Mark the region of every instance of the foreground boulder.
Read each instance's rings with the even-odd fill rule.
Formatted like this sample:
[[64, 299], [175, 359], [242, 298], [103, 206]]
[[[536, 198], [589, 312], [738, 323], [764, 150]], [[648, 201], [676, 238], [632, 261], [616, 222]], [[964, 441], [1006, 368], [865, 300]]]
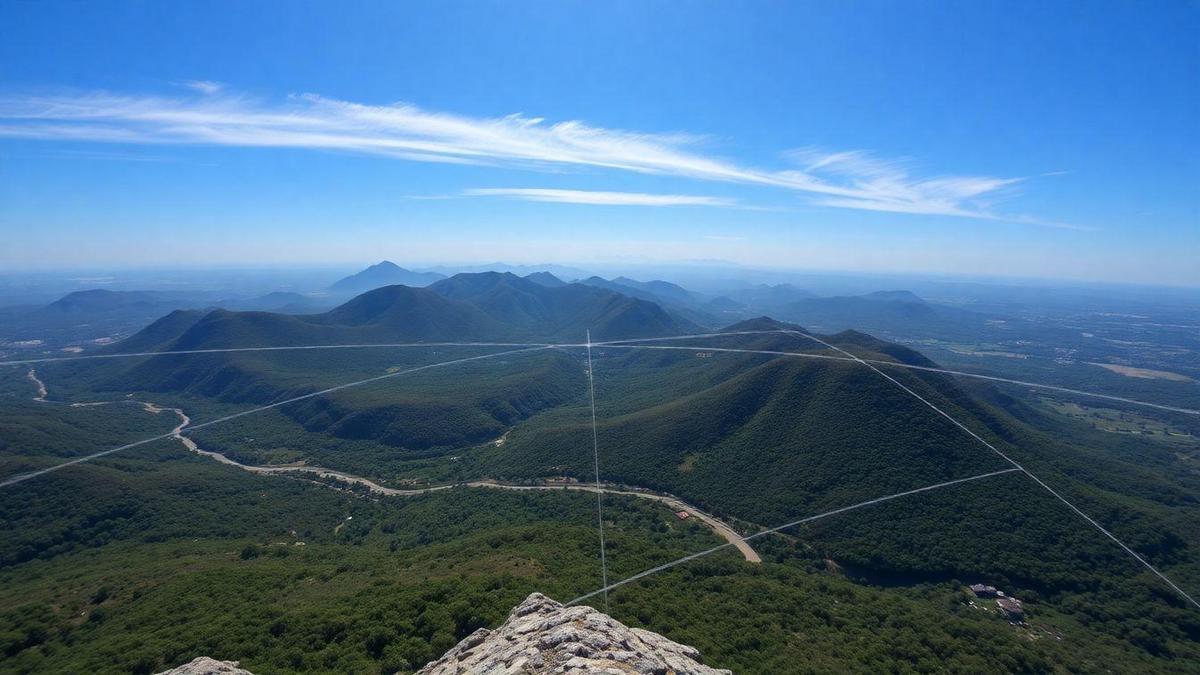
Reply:
[[653, 632], [626, 626], [605, 614], [586, 606], [566, 607], [538, 593], [533, 593], [511, 612], [504, 624], [494, 630], [480, 629], [419, 671], [420, 675], [462, 675], [478, 673], [492, 675], [559, 673], [590, 673], [676, 675], [714, 675], [731, 673], [702, 665], [698, 650], [669, 640]]
[[207, 657], [198, 657], [192, 661], [163, 672], [157, 675], [254, 675], [249, 671], [239, 668], [237, 661], [220, 661]]

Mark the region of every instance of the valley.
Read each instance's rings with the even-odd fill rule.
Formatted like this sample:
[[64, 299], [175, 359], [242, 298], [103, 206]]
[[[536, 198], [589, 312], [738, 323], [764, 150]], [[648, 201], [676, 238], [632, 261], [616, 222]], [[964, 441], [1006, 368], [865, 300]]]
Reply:
[[[540, 484], [511, 484], [485, 479], [410, 489], [388, 488], [363, 477], [331, 469], [308, 465], [301, 461], [285, 465], [259, 466], [243, 464], [220, 453], [203, 449], [193, 440], [184, 434], [192, 420], [181, 408], [163, 408], [152, 402], [126, 399], [118, 402], [139, 404], [149, 414], [172, 413], [178, 417], [180, 423], [170, 431], [171, 437], [178, 441], [189, 451], [228, 466], [255, 474], [289, 477], [311, 475], [318, 479], [331, 479], [336, 484], [346, 483], [352, 486], [365, 488], [369, 494], [393, 497], [410, 497], [453, 488], [480, 488], [484, 489], [578, 491], [633, 497], [654, 501], [665, 505], [677, 515], [682, 514], [703, 524], [738, 549], [747, 562], [758, 563], [762, 560], [750, 545], [729, 525], [669, 494], [655, 492], [634, 486], [606, 483], [591, 485], [551, 478]], [[35, 370], [30, 369], [27, 377], [36, 384], [37, 391], [33, 401], [45, 403], [48, 392], [45, 383], [37, 378]], [[73, 407], [90, 407], [106, 405], [111, 401], [66, 403]], [[503, 445], [497, 441], [496, 447]]]
[[591, 2], [242, 0], [0, 0], [0, 595], [0, 675], [1142, 675], [1200, 675], [1200, 133], [1200, 0], [1112, 1]]
[[[972, 670], [1044, 670], [1054, 663], [1089, 672], [1112, 663], [1176, 673], [1198, 652], [1194, 615], [1183, 598], [988, 447], [1012, 457], [1186, 589], [1200, 580], [1200, 554], [1188, 533], [1200, 524], [1200, 479], [1185, 435], [1152, 446], [1094, 425], [1073, 409], [1048, 405], [1019, 383], [957, 377], [918, 351], [856, 331], [811, 335], [801, 326], [759, 317], [708, 331], [645, 300], [626, 299], [609, 289], [484, 273], [437, 280], [424, 290], [385, 286], [318, 315], [220, 311], [169, 313], [128, 339], [87, 357], [19, 365], [3, 387], [4, 479], [80, 461], [4, 487], [0, 503], [14, 527], [0, 547], [0, 580], [23, 580], [26, 595], [0, 594], [0, 617], [15, 630], [5, 647], [15, 671], [99, 666], [101, 657], [140, 673], [199, 650], [271, 672], [413, 670], [479, 625], [495, 625], [509, 604], [532, 589], [595, 603], [601, 582], [595, 498], [601, 499], [613, 616], [698, 645], [713, 663], [747, 672], [773, 672], [797, 657], [867, 669], [889, 663], [897, 646]], [[1024, 601], [1028, 617], [1018, 624], [972, 606], [965, 583], [990, 582]], [[1054, 396], [1096, 405], [1186, 434], [1195, 416], [1055, 391]], [[121, 642], [119, 625], [139, 625], [162, 636], [145, 649]], [[239, 585], [244, 597], [204, 595], [215, 578]], [[102, 433], [105, 423], [146, 430], [142, 440]], [[236, 617], [260, 617], [218, 635], [214, 626]], [[609, 326], [593, 343], [580, 342], [594, 321]], [[727, 608], [728, 616], [695, 613], [700, 602]], [[79, 417], [73, 437], [58, 430], [67, 414]], [[380, 635], [355, 632], [366, 615]], [[92, 572], [69, 579], [82, 560]], [[134, 444], [107, 455], [117, 440]], [[883, 621], [897, 632], [869, 630]]]

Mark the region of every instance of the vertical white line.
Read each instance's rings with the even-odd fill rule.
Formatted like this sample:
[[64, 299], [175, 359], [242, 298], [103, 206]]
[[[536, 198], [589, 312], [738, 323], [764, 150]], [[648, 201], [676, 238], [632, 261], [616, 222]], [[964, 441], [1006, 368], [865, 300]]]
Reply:
[[602, 585], [605, 589], [603, 594], [604, 598], [605, 612], [609, 612], [606, 552], [606, 547], [602, 509], [603, 491], [600, 476], [598, 452], [597, 422], [596, 417], [593, 368], [591, 350], [590, 330], [587, 330], [587, 357], [589, 396], [591, 412], [593, 451], [595, 476], [595, 483], [597, 495], [597, 513], [600, 544], [600, 555], [602, 571]]

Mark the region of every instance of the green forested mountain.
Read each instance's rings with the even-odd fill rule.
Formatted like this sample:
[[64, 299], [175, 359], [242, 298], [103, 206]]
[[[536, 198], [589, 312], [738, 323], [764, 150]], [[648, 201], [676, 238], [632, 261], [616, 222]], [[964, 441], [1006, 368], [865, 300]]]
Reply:
[[[697, 329], [693, 324], [672, 317], [656, 305], [600, 289], [574, 284], [551, 288], [508, 273], [459, 274], [427, 289], [389, 286], [369, 291], [323, 314], [296, 316], [263, 312], [173, 312], [117, 346], [112, 351], [190, 350], [229, 347], [276, 346], [452, 340], [561, 339], [581, 343], [590, 329], [595, 339], [676, 334]], [[309, 431], [327, 433], [340, 438], [376, 440], [389, 446], [415, 451], [479, 442], [498, 436], [515, 421], [579, 395], [582, 373], [576, 362], [560, 354], [531, 356], [531, 369], [496, 381], [445, 383], [424, 387], [419, 395], [370, 396], [353, 390], [284, 408], [285, 412]], [[139, 390], [199, 396], [234, 403], [263, 404], [320, 389], [300, 355], [285, 354], [228, 353], [224, 354], [169, 355], [133, 362], [112, 361], [80, 373], [100, 390], [111, 392]], [[386, 365], [403, 368], [404, 359], [394, 359]], [[341, 356], [319, 356], [331, 365]], [[363, 378], [379, 372], [362, 369]]]
[[643, 282], [625, 277], [620, 277], [610, 280], [595, 276], [575, 281], [583, 285], [606, 289], [656, 304], [681, 317], [707, 327], [715, 327], [725, 323], [711, 313], [710, 308], [702, 304], [697, 296], [689, 291], [675, 284], [659, 280]]
[[[495, 625], [518, 597], [536, 588], [564, 600], [597, 587], [594, 499], [565, 491], [518, 493], [461, 488], [414, 497], [374, 497], [282, 476], [258, 476], [193, 455], [166, 441], [35, 479], [0, 494], [9, 529], [0, 543], [0, 582], [0, 611], [6, 671], [79, 670], [151, 672], [203, 652], [268, 672], [412, 670], [479, 626]], [[801, 660], [817, 671], [1189, 671], [1200, 656], [1200, 619], [1177, 595], [1023, 474], [1010, 473], [864, 508], [753, 541], [762, 565], [718, 553], [613, 592], [613, 616], [702, 648], [711, 664], [748, 672], [788, 672]], [[600, 470], [603, 480], [671, 493], [749, 533], [878, 497], [1011, 466], [896, 385], [852, 360], [717, 351], [721, 348], [841, 356], [799, 334], [768, 332], [592, 348]], [[252, 465], [303, 462], [360, 475], [391, 487], [429, 486], [484, 478], [528, 482], [564, 476], [587, 482], [595, 479], [585, 353], [576, 346], [471, 362], [321, 396], [195, 432], [199, 446]], [[174, 418], [120, 405], [119, 415], [90, 419], [103, 409], [62, 405], [73, 400], [150, 400], [184, 408], [197, 422], [348, 381], [494, 351], [500, 348], [426, 348], [168, 355], [65, 363], [40, 369], [53, 404], [30, 402], [29, 383], [18, 378], [1, 387], [7, 475], [169, 428]], [[891, 369], [893, 375], [1037, 474], [1188, 589], [1200, 582], [1200, 560], [1192, 534], [1200, 525], [1200, 475], [1172, 445], [1148, 446], [1078, 426], [1016, 390], [962, 382], [935, 373]], [[124, 347], [131, 350], [375, 335], [461, 331], [493, 340], [516, 325], [564, 334], [599, 321], [612, 338], [627, 320], [658, 336], [682, 327], [655, 305], [579, 284], [550, 288], [510, 275], [460, 275], [425, 289], [379, 288], [325, 314], [298, 317], [234, 312], [172, 313]], [[644, 499], [605, 497], [611, 579], [621, 578], [717, 543], [710, 531]], [[920, 352], [848, 330], [822, 338], [862, 357], [931, 366]], [[1026, 601], [1028, 621], [1014, 626], [964, 592], [965, 583], [991, 583]], [[728, 332], [803, 330], [763, 317], [728, 326]]]
[[692, 322], [672, 316], [653, 303], [578, 284], [550, 287], [507, 273], [459, 274], [424, 288], [388, 286], [369, 291], [325, 313], [302, 315], [216, 310], [198, 317], [193, 313], [174, 312], [115, 347], [116, 351], [177, 350], [229, 347], [278, 346], [392, 341], [547, 340], [582, 341], [588, 329], [596, 339], [673, 335], [699, 330]]
[[686, 319], [675, 316], [653, 302], [632, 297], [617, 290], [596, 288], [582, 284], [570, 284], [559, 287], [551, 287], [508, 273], [487, 272], [475, 274], [460, 274], [432, 285], [429, 289], [448, 298], [470, 303], [501, 324], [499, 335], [535, 335], [576, 340], [586, 330], [590, 330], [594, 339], [632, 338], [682, 334], [699, 330], [698, 326]]

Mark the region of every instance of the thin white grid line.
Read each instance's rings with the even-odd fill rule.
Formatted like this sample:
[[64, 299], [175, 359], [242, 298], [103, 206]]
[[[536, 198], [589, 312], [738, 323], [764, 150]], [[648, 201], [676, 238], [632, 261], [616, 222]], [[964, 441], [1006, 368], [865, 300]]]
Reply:
[[[777, 329], [768, 331], [745, 331], [620, 340], [596, 344], [604, 346], [653, 349], [654, 345], [623, 345], [618, 343], [646, 342], [747, 334], [782, 333], [805, 337], [845, 355], [845, 359], [830, 358], [853, 361], [866, 366], [917, 398], [1016, 467], [1108, 537], [1197, 608], [1200, 603], [1101, 525], [1033, 474], [948, 414], [878, 368], [874, 364], [909, 366], [892, 362], [865, 360], [806, 333], [793, 330]], [[591, 352], [590, 332], [585, 345], [567, 344], [538, 344], [521, 349], [433, 364], [346, 384], [242, 412], [190, 427], [194, 430], [319, 395], [425, 369], [508, 354], [560, 347], [586, 347]], [[315, 349], [369, 347], [432, 346], [506, 346], [517, 344], [524, 346], [530, 343], [397, 343], [385, 345], [334, 345], [291, 347], [238, 348], [207, 350], [197, 350], [175, 353], [209, 353], [251, 351], [279, 351], [291, 349]], [[0, 481], [0, 489], [62, 468], [173, 436], [165, 434], [79, 458]], [[910, 366], [915, 369], [987, 379], [1110, 399], [1192, 414], [1200, 412], [1058, 387], [926, 367]], [[738, 350], [726, 348], [700, 348], [709, 351], [756, 353], [819, 358], [823, 355], [763, 350]], [[115, 355], [92, 355], [91, 358], [114, 358], [120, 356], [147, 356], [166, 355], [172, 352], [150, 352]], [[0, 365], [17, 365], [50, 360], [77, 360], [90, 357], [59, 357], [54, 359], [0, 362]]]
[[[221, 417], [202, 423], [190, 426], [178, 434], [189, 434], [196, 430], [303, 400], [366, 384], [425, 370], [495, 357], [551, 349], [545, 345], [468, 357], [421, 366], [343, 384]], [[168, 433], [156, 436], [70, 460], [34, 471], [10, 477], [0, 482], [0, 489], [71, 466], [175, 436], [175, 432]]]
[[[631, 344], [634, 339], [593, 344], [592, 346], [622, 349], [642, 349], [757, 354], [849, 362], [860, 361], [880, 366], [930, 372], [1049, 390], [1057, 392], [1130, 404], [1172, 412], [1200, 416], [1200, 410], [1170, 406], [1112, 395], [1069, 388], [1060, 386], [927, 366], [872, 359], [858, 359], [852, 356], [838, 356], [827, 354], [773, 350], [762, 350], [722, 347]], [[787, 333], [791, 331], [779, 329], [765, 333]], [[683, 336], [677, 339], [702, 336]], [[559, 345], [567, 348], [574, 345]], [[735, 335], [731, 333], [715, 335]]]
[[[742, 541], [747, 541], [792, 527], [850, 511], [907, 496], [976, 480], [1019, 471], [1019, 469], [1011, 468], [948, 481], [872, 499], [800, 519], [746, 536]], [[604, 593], [629, 583], [732, 546], [732, 541], [683, 557], [643, 571], [602, 588], [575, 598], [564, 604], [572, 605], [603, 592]]]
[[[583, 348], [588, 345], [581, 343], [518, 343], [492, 342], [416, 342], [403, 343], [344, 344], [206, 349], [83, 355], [79, 356], [0, 361], [0, 366], [72, 361], [177, 355], [254, 352], [275, 352], [304, 350], [445, 347], [506, 347]], [[648, 338], [637, 338], [590, 343], [595, 347], [634, 349], [686, 350], [701, 349], [705, 351], [777, 355], [804, 358], [843, 361], [856, 361], [854, 357], [798, 352], [711, 347], [692, 347], [649, 345], [641, 343], [742, 335], [779, 334], [791, 332], [786, 329], [735, 331]], [[1171, 406], [1118, 396], [1047, 384], [955, 370], [891, 361], [860, 359], [864, 362], [882, 366], [931, 372], [1029, 387], [1141, 406], [1171, 412], [1200, 416], [1200, 410]]]
[[[591, 350], [590, 330], [587, 330], [587, 357], [589, 397], [591, 410], [592, 441], [595, 473], [595, 482], [597, 494], [597, 514], [600, 544], [600, 557], [602, 572], [602, 582], [604, 586], [608, 586], [608, 579], [606, 557], [606, 547], [603, 517], [603, 489], [601, 481], [599, 465], [597, 428], [594, 386], [594, 374]], [[604, 598], [605, 612], [609, 612], [608, 595], [605, 591]]]
[[120, 358], [231, 353], [346, 349], [363, 348], [367, 349], [427, 347], [550, 347], [555, 345], [548, 343], [467, 342], [406, 342], [402, 343], [333, 344], [317, 345], [246, 347], [234, 348], [216, 348], [185, 350], [172, 350], [141, 352], [126, 352], [15, 360], [0, 361], [0, 366], [9, 365], [25, 365], [41, 363], [116, 359]]
[[[454, 347], [585, 347], [586, 343], [516, 342], [470, 342], [458, 341], [454, 342], [345, 343], [316, 345], [241, 347], [216, 348], [94, 354], [0, 361], [0, 366], [11, 365], [26, 365], [38, 363], [60, 362], [174, 355], [186, 355], [228, 353], [367, 348], [385, 348]], [[660, 337], [618, 340], [613, 342], [646, 342], [723, 336], [777, 333], [782, 331], [774, 330], [717, 332]], [[607, 342], [597, 342], [591, 344], [600, 345], [611, 344]]]
[[871, 364], [843, 349], [814, 336], [800, 331], [787, 331], [791, 334], [809, 339], [848, 356], [885, 378], [951, 422], [1019, 470], [1039, 485], [1114, 542], [1194, 606], [1200, 609], [1200, 603], [1122, 541], [1027, 469], [942, 409], [902, 383]]

